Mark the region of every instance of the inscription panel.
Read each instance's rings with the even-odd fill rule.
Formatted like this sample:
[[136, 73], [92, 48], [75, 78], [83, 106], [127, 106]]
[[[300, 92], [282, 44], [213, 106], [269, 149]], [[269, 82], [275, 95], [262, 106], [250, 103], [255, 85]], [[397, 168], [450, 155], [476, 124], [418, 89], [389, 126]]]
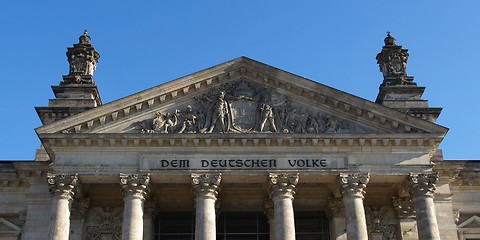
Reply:
[[139, 160], [139, 169], [144, 171], [167, 170], [325, 170], [346, 168], [346, 154], [325, 154], [298, 156], [276, 155], [249, 154], [237, 155], [212, 155], [178, 154], [164, 154], [149, 153], [145, 154], [141, 154]]

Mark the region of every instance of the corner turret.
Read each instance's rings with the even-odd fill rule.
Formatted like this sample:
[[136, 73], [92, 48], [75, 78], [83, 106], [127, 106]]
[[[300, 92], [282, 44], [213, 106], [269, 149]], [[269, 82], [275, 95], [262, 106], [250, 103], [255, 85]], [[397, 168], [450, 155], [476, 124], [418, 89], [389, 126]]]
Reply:
[[102, 105], [102, 103], [97, 86], [93, 78], [93, 73], [95, 72], [98, 60], [100, 56], [91, 43], [91, 38], [85, 29], [84, 34], [79, 37], [79, 43], [73, 45], [73, 47], [68, 48], [66, 53], [69, 64], [69, 74], [63, 76], [63, 79], [58, 86], [51, 86], [56, 99], [49, 99], [48, 107], [37, 107], [35, 108], [44, 126], [45, 125], [60, 120], [96, 107]]
[[435, 122], [441, 112], [442, 108], [432, 108], [428, 106], [428, 101], [421, 99], [425, 89], [425, 87], [418, 87], [412, 76], [408, 76], [406, 69], [409, 55], [407, 49], [403, 49], [401, 45], [396, 45], [396, 39], [388, 31], [387, 36], [384, 40], [385, 45], [382, 47], [382, 51], [376, 56], [377, 63], [379, 64], [380, 70], [383, 74], [383, 81], [380, 86], [376, 102], [385, 106], [411, 115], [428, 121]]

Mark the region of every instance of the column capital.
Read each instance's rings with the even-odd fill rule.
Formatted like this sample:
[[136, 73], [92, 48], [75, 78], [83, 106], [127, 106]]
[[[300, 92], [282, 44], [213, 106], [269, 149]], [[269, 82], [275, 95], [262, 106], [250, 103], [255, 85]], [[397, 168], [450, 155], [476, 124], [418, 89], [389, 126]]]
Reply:
[[364, 189], [365, 189], [369, 181], [370, 174], [368, 173], [340, 173], [339, 176], [340, 191], [343, 197], [358, 197], [363, 199], [365, 194], [366, 193]]
[[433, 172], [431, 173], [410, 173], [408, 177], [408, 181], [407, 188], [410, 194], [413, 198], [420, 197], [431, 197], [433, 198], [436, 188], [435, 183], [437, 182], [438, 178], [438, 173]]
[[413, 218], [415, 218], [416, 214], [414, 203], [410, 197], [393, 197], [392, 199], [392, 203], [394, 208], [397, 212], [398, 217], [402, 219]]
[[122, 172], [119, 176], [120, 180], [120, 184], [122, 187], [122, 191], [124, 195], [125, 198], [130, 197], [135, 198], [139, 198], [143, 200], [144, 200], [146, 196], [150, 189], [149, 188], [150, 174], [122, 174]]
[[53, 198], [54, 197], [63, 198], [65, 199], [72, 200], [75, 193], [74, 189], [78, 184], [79, 186], [78, 174], [57, 174], [47, 173], [47, 181], [49, 185], [49, 190]]
[[221, 173], [208, 174], [207, 172], [206, 174], [200, 173], [192, 173], [191, 176], [191, 181], [193, 188], [194, 193], [196, 198], [200, 197], [207, 198], [211, 198], [215, 200], [217, 200], [218, 193], [219, 191], [219, 187], [221, 180]]
[[272, 199], [279, 196], [291, 198], [293, 199], [295, 194], [296, 186], [297, 183], [298, 185], [299, 178], [299, 174], [297, 173], [288, 174], [286, 173], [269, 173], [268, 179], [269, 185], [269, 194]]

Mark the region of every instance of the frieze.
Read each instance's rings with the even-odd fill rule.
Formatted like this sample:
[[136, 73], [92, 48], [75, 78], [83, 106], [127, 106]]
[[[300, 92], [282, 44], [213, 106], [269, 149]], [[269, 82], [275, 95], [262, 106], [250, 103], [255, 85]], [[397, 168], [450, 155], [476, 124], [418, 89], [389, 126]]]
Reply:
[[363, 128], [354, 125], [350, 122], [335, 117], [329, 114], [305, 107], [293, 101], [289, 97], [279, 93], [268, 87], [264, 87], [242, 79], [238, 81], [224, 84], [194, 98], [194, 102], [178, 109], [159, 111], [155, 112], [152, 118], [135, 123], [135, 128], [142, 133], [259, 133], [339, 133], [366, 132]]
[[342, 169], [346, 168], [346, 154], [329, 154], [319, 155], [312, 157], [275, 157], [264, 155], [248, 155], [241, 157], [233, 155], [220, 157], [204, 156], [184, 154], [141, 154], [139, 163], [141, 171], [170, 170], [227, 170], [231, 169], [240, 170], [305, 170], [310, 169], [315, 170]]

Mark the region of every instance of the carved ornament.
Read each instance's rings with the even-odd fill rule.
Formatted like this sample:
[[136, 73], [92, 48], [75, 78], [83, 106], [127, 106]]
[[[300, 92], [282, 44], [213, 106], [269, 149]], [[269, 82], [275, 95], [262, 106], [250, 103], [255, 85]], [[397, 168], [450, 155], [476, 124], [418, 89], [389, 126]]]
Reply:
[[[153, 118], [136, 123], [136, 128], [142, 133], [253, 133], [257, 132], [268, 133], [347, 133], [351, 132], [351, 123], [337, 118], [325, 113], [320, 112], [308, 108], [304, 109], [300, 104], [294, 102], [288, 97], [278, 93], [271, 88], [264, 87], [244, 80], [240, 80], [232, 83], [227, 83], [195, 98], [195, 103], [182, 108], [171, 111], [162, 111], [156, 112]], [[365, 132], [361, 129], [354, 129], [358, 132]]]
[[292, 174], [280, 173], [281, 174], [274, 173], [270, 173], [268, 178], [269, 186], [269, 190], [270, 198], [273, 199], [276, 197], [286, 197], [291, 198], [293, 199], [296, 192], [296, 184], [298, 184], [299, 178], [299, 174], [297, 173]]
[[340, 173], [339, 178], [340, 190], [342, 194], [343, 197], [359, 197], [363, 199], [366, 193], [365, 189], [369, 181], [369, 178], [370, 174], [368, 173]]
[[73, 197], [75, 193], [74, 189], [78, 183], [78, 174], [55, 174], [47, 173], [47, 181], [50, 187], [49, 190], [53, 198], [54, 197], [65, 198], [71, 200]]
[[105, 239], [116, 240], [121, 240], [122, 226], [123, 212], [121, 208], [103, 207], [96, 207], [92, 209], [93, 221], [92, 225], [86, 227], [86, 239], [93, 240], [101, 240]]
[[327, 212], [331, 218], [332, 217], [344, 216], [345, 212], [345, 206], [342, 198], [329, 198], [328, 203], [328, 211]]
[[270, 222], [274, 220], [274, 204], [272, 200], [268, 198], [264, 199], [264, 212], [267, 217], [268, 221]]
[[86, 30], [85, 30], [83, 35], [79, 39], [79, 44], [74, 44], [73, 48], [68, 48], [67, 55], [70, 66], [69, 72], [68, 76], [64, 77], [64, 83], [69, 84], [73, 83], [74, 84], [93, 83], [93, 79], [92, 77], [93, 73], [96, 69], [96, 65], [100, 56], [91, 43], [91, 39]]
[[366, 207], [366, 212], [367, 228], [369, 235], [369, 239], [383, 239], [396, 240], [398, 239], [397, 234], [398, 230], [396, 224], [391, 224], [389, 219], [394, 218], [389, 211], [392, 208], [384, 207]]
[[146, 216], [155, 217], [156, 214], [158, 210], [157, 209], [157, 199], [154, 197], [150, 198], [148, 198], [144, 203], [144, 215]]
[[221, 180], [221, 173], [209, 174], [200, 174], [192, 173], [191, 176], [191, 181], [193, 188], [194, 193], [196, 198], [211, 198], [215, 200], [217, 200], [218, 195], [219, 191], [219, 187]]
[[125, 197], [126, 198], [130, 197], [137, 198], [144, 200], [146, 196], [150, 189], [149, 188], [150, 174], [120, 174], [120, 183], [122, 187], [123, 193]]
[[413, 198], [420, 197], [433, 197], [436, 189], [435, 183], [437, 182], [438, 178], [438, 173], [410, 173], [408, 177], [408, 181], [407, 188], [410, 194]]
[[70, 217], [73, 220], [83, 220], [85, 217], [90, 205], [90, 199], [88, 198], [77, 198], [76, 200], [75, 198], [72, 204], [72, 209]]
[[384, 77], [384, 81], [382, 85], [417, 85], [413, 82], [413, 78], [407, 76], [406, 67], [409, 55], [407, 49], [404, 49], [400, 46], [396, 45], [396, 40], [390, 35], [389, 31], [385, 41], [385, 45], [380, 53], [376, 56], [377, 62]]
[[414, 218], [416, 217], [416, 213], [414, 203], [410, 197], [393, 197], [392, 200], [393, 206], [396, 211], [399, 218]]

